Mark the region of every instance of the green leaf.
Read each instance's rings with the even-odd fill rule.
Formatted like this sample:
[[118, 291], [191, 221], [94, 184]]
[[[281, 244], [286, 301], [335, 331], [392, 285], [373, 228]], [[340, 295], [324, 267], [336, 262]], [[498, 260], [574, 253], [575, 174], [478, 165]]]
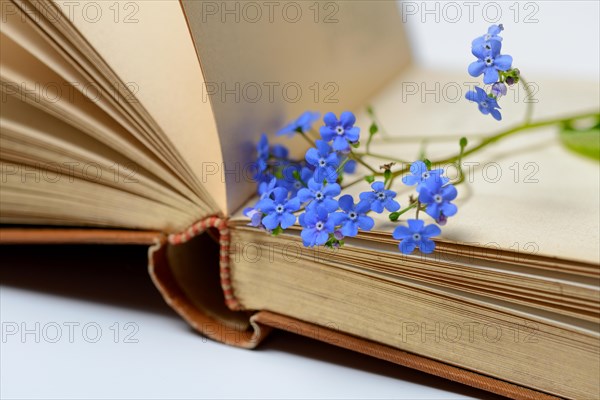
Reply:
[[430, 160], [426, 159], [423, 160], [423, 161], [429, 170], [431, 169], [431, 165], [432, 165]]
[[272, 231], [272, 235], [275, 236], [276, 236], [283, 232], [283, 229], [279, 226], [278, 226], [273, 230]]
[[373, 116], [374, 112], [373, 113], [373, 109], [371, 105], [367, 106], [366, 110], [368, 114], [368, 115]]
[[393, 212], [389, 214], [389, 219], [392, 221], [397, 221], [400, 215], [400, 213], [398, 212]]
[[358, 141], [356, 142], [351, 143], [351, 146], [354, 148], [358, 148], [360, 146], [360, 142]]
[[370, 176], [366, 176], [365, 179], [368, 183], [373, 183], [375, 179], [376, 178], [372, 175], [368, 175]]
[[378, 131], [378, 127], [376, 123], [374, 122], [370, 125], [369, 132], [371, 136], [377, 133]]
[[565, 147], [573, 152], [585, 157], [600, 161], [600, 127], [596, 126], [586, 130], [577, 130], [570, 128], [566, 128], [561, 131], [559, 136], [562, 143]]

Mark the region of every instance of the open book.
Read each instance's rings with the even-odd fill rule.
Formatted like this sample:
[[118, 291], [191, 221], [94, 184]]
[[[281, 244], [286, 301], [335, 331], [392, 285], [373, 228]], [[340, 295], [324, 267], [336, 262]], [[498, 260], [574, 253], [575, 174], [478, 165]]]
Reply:
[[[434, 255], [402, 255], [389, 234], [393, 225], [383, 219], [336, 251], [302, 248], [298, 226], [276, 237], [248, 226], [242, 208], [255, 201], [256, 187], [251, 175], [255, 146], [262, 132], [271, 136], [289, 120], [307, 109], [338, 112], [353, 109], [365, 131], [370, 121], [365, 109], [371, 104], [388, 133], [372, 140], [372, 151], [415, 160], [422, 145], [408, 137], [435, 134], [443, 139], [425, 149], [434, 158], [465, 135], [474, 143], [491, 125], [465, 101], [426, 101], [414, 88], [462, 87], [473, 79], [422, 70], [413, 65], [396, 2], [277, 3], [278, 7], [256, 11], [243, 2], [220, 3], [195, 1], [94, 2], [75, 5], [66, 1], [2, 0], [0, 77], [2, 81], [0, 222], [2, 243], [47, 242], [150, 243], [150, 273], [169, 304], [204, 335], [238, 346], [255, 347], [271, 328], [286, 329], [453, 380], [516, 398], [598, 398], [600, 367], [599, 170], [596, 162], [580, 158], [561, 147], [552, 128], [509, 139], [472, 158], [467, 182], [459, 195], [460, 218], [445, 230]], [[549, 81], [540, 83], [538, 118], [580, 110], [598, 110], [599, 83]], [[520, 118], [522, 104], [507, 104], [502, 127], [509, 126]], [[292, 147], [295, 155], [302, 158], [308, 145], [296, 137]], [[366, 184], [352, 187], [358, 194]]]

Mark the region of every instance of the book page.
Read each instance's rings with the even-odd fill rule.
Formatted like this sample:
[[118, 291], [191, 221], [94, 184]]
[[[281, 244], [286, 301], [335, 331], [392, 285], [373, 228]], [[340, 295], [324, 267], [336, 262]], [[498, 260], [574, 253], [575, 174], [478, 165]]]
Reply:
[[[358, 107], [401, 71], [410, 62], [410, 53], [396, 2], [389, 1], [295, 2], [204, 2], [183, 0], [182, 4], [193, 36], [205, 77], [207, 93], [214, 109], [224, 161], [228, 212], [234, 212], [256, 191], [249, 170], [256, 141], [264, 131], [273, 140], [276, 132], [287, 122], [307, 110], [338, 112]], [[291, 147], [296, 155], [303, 154], [308, 145], [298, 137]]]
[[[442, 229], [441, 240], [464, 246], [480, 247], [491, 253], [498, 249], [516, 252], [522, 256], [545, 257], [596, 264], [600, 263], [600, 170], [597, 162], [572, 153], [561, 145], [556, 127], [548, 127], [519, 133], [463, 160], [466, 182], [458, 186], [459, 195], [455, 202], [460, 210]], [[519, 124], [524, 115], [527, 97], [514, 86], [502, 103], [503, 119], [500, 123], [480, 114], [475, 105], [463, 99], [465, 91], [475, 83], [475, 79], [461, 74], [426, 70], [412, 66], [370, 100], [388, 137], [381, 134], [371, 143], [371, 152], [405, 160], [411, 162], [417, 159], [424, 146], [426, 157], [432, 160], [442, 159], [457, 153], [459, 137], [468, 137], [470, 146], [477, 144], [483, 134], [489, 135]], [[542, 76], [536, 83], [540, 90], [535, 96], [534, 121], [575, 113], [598, 110], [600, 106], [600, 88], [597, 82], [566, 80]], [[372, 215], [376, 222], [375, 228], [362, 237], [380, 241], [381, 233], [391, 239], [391, 233], [397, 224], [389, 221], [387, 212]], [[410, 194], [417, 194], [413, 187], [406, 187], [398, 178], [392, 187], [398, 194], [396, 198], [402, 207], [406, 206]], [[357, 109], [357, 125], [365, 131], [372, 122], [364, 110], [366, 105]], [[371, 190], [368, 183], [362, 182], [343, 191], [356, 197], [362, 192]], [[445, 169], [448, 177], [456, 180], [458, 172], [453, 164], [436, 166]], [[359, 166], [355, 175], [345, 176], [348, 182], [369, 172]], [[444, 87], [460, 87], [450, 96], [444, 94]], [[400, 218], [400, 222], [415, 216], [410, 210]], [[377, 166], [383, 164], [384, 160], [369, 158], [370, 163]], [[424, 145], [419, 137], [435, 137]], [[240, 211], [233, 216], [235, 220], [244, 219]], [[253, 206], [255, 198], [244, 205]], [[398, 163], [392, 170], [402, 168]], [[427, 223], [434, 222], [425, 215]], [[422, 88], [431, 89], [427, 94]]]
[[[572, 153], [560, 144], [556, 128], [550, 127], [518, 133], [464, 159], [466, 182], [458, 186], [459, 196], [456, 201], [459, 211], [442, 230], [442, 237], [447, 240], [493, 248], [510, 249], [522, 253], [548, 256], [600, 264], [600, 213], [598, 206], [600, 199], [600, 169], [597, 162]], [[468, 83], [476, 80], [466, 75], [423, 70], [414, 67], [375, 97], [372, 102], [380, 120], [390, 136], [391, 140], [373, 139], [372, 152], [385, 154], [411, 162], [418, 158], [423, 143], [402, 140], [412, 136], [445, 136], [451, 140], [433, 140], [424, 149], [429, 160], [443, 159], [458, 152], [458, 138], [466, 135], [471, 146], [478, 143], [482, 134], [492, 134], [519, 124], [524, 116], [527, 98], [519, 87], [513, 87], [502, 103], [503, 120], [499, 122], [480, 114], [475, 105], [463, 99]], [[597, 82], [591, 82], [541, 77], [535, 82], [539, 90], [535, 97], [533, 121], [581, 112], [598, 112], [600, 105], [600, 87]], [[398, 192], [398, 199], [402, 206], [407, 204], [409, 193], [417, 193], [397, 180], [393, 186]], [[451, 97], [443, 97], [443, 86], [460, 85], [463, 91], [458, 101], [450, 102]], [[457, 178], [457, 170], [452, 164], [437, 166], [444, 169], [450, 178]], [[386, 220], [386, 212], [378, 229], [391, 231], [395, 225]], [[360, 127], [368, 126], [370, 120], [363, 112], [359, 119]], [[369, 188], [366, 184], [352, 189], [356, 194]], [[402, 218], [414, 218], [414, 213], [409, 212]], [[430, 94], [423, 94], [422, 87], [431, 89]]]
[[124, 83], [134, 88], [136, 98], [161, 129], [196, 179], [196, 185], [204, 194], [205, 200], [219, 210], [225, 210], [225, 186], [220, 174], [211, 171], [217, 170], [222, 160], [219, 142], [210, 103], [203, 100], [203, 76], [180, 4], [175, 1], [152, 1], [121, 3], [109, 2], [96, 2], [81, 5], [66, 1], [56, 1], [67, 21], [73, 24], [100, 56]]

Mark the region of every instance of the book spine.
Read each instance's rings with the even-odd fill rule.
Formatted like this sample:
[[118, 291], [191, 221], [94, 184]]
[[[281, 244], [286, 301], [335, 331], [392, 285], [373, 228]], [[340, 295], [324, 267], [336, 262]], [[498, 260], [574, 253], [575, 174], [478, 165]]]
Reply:
[[216, 216], [213, 216], [195, 223], [183, 232], [169, 235], [168, 240], [169, 244], [174, 245], [179, 245], [187, 242], [191, 239], [199, 235], [204, 233], [211, 228], [217, 229], [219, 234], [219, 244], [220, 248], [219, 263], [221, 287], [224, 293], [226, 305], [232, 310], [236, 311], [242, 309], [240, 304], [237, 300], [234, 295], [230, 277], [230, 260], [229, 256], [230, 246], [230, 232], [227, 224], [227, 220]]
[[[214, 216], [199, 221], [182, 232], [158, 239], [149, 249], [149, 259], [148, 270], [152, 280], [167, 304], [197, 331], [209, 338], [234, 346], [246, 348], [255, 348], [267, 335], [273, 329], [250, 320], [251, 313], [241, 310], [241, 306], [235, 297], [231, 287], [229, 261], [229, 249], [230, 237], [226, 219]], [[207, 239], [212, 242], [209, 237], [201, 238], [202, 235], [210, 235], [218, 241], [219, 247], [218, 265], [207, 252], [212, 251], [198, 246], [191, 239]], [[182, 256], [187, 245], [198, 258]], [[219, 286], [216, 279], [212, 279], [217, 267], [219, 271]], [[181, 256], [172, 256], [178, 252]]]

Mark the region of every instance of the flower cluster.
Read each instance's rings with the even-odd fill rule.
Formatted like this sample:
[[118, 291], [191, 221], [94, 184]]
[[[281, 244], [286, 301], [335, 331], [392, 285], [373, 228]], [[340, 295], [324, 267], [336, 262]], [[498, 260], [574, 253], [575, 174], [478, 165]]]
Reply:
[[519, 70], [512, 67], [513, 58], [509, 55], [501, 54], [502, 44], [502, 38], [498, 35], [505, 29], [501, 23], [500, 25], [493, 25], [489, 27], [487, 34], [478, 37], [472, 41], [471, 52], [478, 59], [469, 65], [468, 71], [471, 76], [477, 77], [483, 74], [483, 83], [487, 85], [492, 85], [489, 93], [477, 86], [475, 90], [466, 92], [466, 99], [477, 103], [481, 113], [485, 115], [490, 114], [495, 120], [501, 120], [502, 116], [499, 110], [498, 99], [507, 93], [507, 85], [511, 86], [519, 81]]
[[[276, 234], [294, 224], [296, 220], [295, 212], [301, 210], [298, 220], [303, 229], [301, 235], [305, 246], [311, 247], [317, 245], [338, 246], [343, 243], [343, 238], [356, 236], [359, 230], [370, 230], [374, 225], [373, 219], [366, 214], [372, 210], [383, 211], [383, 200], [373, 197], [376, 192], [370, 193], [367, 200], [362, 199], [355, 205], [352, 196], [347, 195], [339, 197], [341, 193], [340, 183], [344, 173], [353, 173], [356, 167], [356, 161], [351, 159], [351, 147], [357, 145], [360, 137], [360, 129], [354, 125], [356, 120], [352, 112], [343, 112], [338, 119], [334, 113], [327, 113], [323, 119], [324, 125], [320, 130], [320, 137], [306, 153], [304, 160], [294, 161], [288, 157], [289, 151], [281, 145], [270, 146], [264, 133], [257, 146], [257, 156], [255, 180], [258, 184], [258, 192], [260, 199], [254, 207], [246, 209], [244, 213], [251, 219], [250, 225], [263, 228], [272, 233]], [[319, 115], [310, 111], [304, 113], [298, 118], [279, 131], [278, 135], [307, 135]], [[385, 191], [384, 199], [387, 209], [397, 209], [399, 204], [389, 205], [396, 193]]]
[[[342, 195], [341, 185], [344, 175], [355, 171], [357, 160], [362, 161], [352, 150], [359, 146], [360, 130], [355, 124], [357, 118], [350, 112], [344, 112], [338, 117], [332, 113], [326, 113], [318, 133], [311, 127], [318, 117], [316, 112], [306, 112], [278, 132], [278, 135], [300, 135], [312, 143], [303, 160], [291, 160], [288, 149], [281, 145], [270, 145], [266, 135], [262, 135], [258, 143], [255, 180], [258, 186], [259, 202], [243, 212], [251, 219], [249, 225], [263, 229], [275, 235], [298, 222], [302, 228], [301, 237], [305, 246], [310, 247], [322, 245], [330, 247], [342, 246], [345, 238], [357, 236], [360, 231], [371, 231], [376, 221], [368, 214], [388, 212], [390, 220], [397, 221], [399, 216], [412, 208], [416, 208], [416, 219], [408, 219], [408, 226], [398, 226], [392, 236], [399, 240], [399, 249], [407, 254], [418, 248], [424, 253], [431, 253], [435, 247], [432, 237], [440, 234], [440, 228], [436, 224], [427, 225], [417, 217], [422, 210], [434, 219], [438, 225], [444, 225], [449, 217], [457, 213], [457, 207], [450, 202], [458, 196], [456, 189], [443, 174], [441, 169], [430, 169], [424, 161], [417, 161], [410, 166], [410, 172], [401, 179], [407, 185], [417, 187], [418, 199], [411, 198], [407, 207], [403, 210], [396, 199], [397, 193], [391, 189], [392, 179], [391, 164], [382, 167], [385, 171], [379, 174], [384, 180], [377, 180], [372, 175], [364, 178], [370, 183], [370, 190], [359, 194], [357, 200], [348, 194]], [[313, 141], [309, 133], [320, 138]], [[370, 128], [370, 136], [377, 130]]]

